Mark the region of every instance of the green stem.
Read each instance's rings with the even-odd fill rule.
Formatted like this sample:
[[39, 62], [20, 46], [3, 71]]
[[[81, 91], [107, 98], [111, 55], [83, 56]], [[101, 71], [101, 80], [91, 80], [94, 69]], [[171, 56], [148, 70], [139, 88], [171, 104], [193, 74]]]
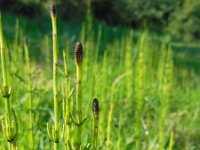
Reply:
[[82, 71], [83, 55], [83, 49], [82, 45], [80, 41], [79, 40], [76, 44], [75, 49], [75, 58], [77, 74], [77, 78], [76, 93], [76, 101], [77, 107], [76, 111], [77, 115], [77, 120], [78, 124], [76, 129], [76, 137], [75, 144], [76, 150], [80, 150], [81, 148], [81, 136], [82, 132], [81, 128], [82, 122]]
[[97, 150], [98, 134], [98, 119], [95, 115], [94, 117], [94, 133], [93, 146], [93, 150]]
[[12, 150], [12, 143], [10, 141], [8, 144], [8, 149], [11, 150]]
[[[64, 121], [68, 123], [70, 121], [70, 117], [71, 107], [70, 109], [71, 103], [69, 102], [71, 102], [69, 97], [70, 89], [69, 77], [67, 63], [67, 56], [64, 50], [63, 51], [64, 70], [64, 76], [66, 79], [66, 89], [64, 89], [64, 97], [65, 97], [63, 102], [64, 106], [63, 105], [64, 109], [63, 108], [64, 112], [64, 118], [62, 119], [66, 120]], [[68, 141], [71, 141], [70, 129], [69, 125], [67, 125], [65, 131], [65, 143], [68, 143]], [[68, 94], [65, 94], [66, 93]]]
[[[8, 84], [7, 68], [6, 61], [6, 55], [4, 46], [3, 29], [1, 15], [0, 13], [0, 43], [1, 59], [2, 70], [3, 78], [3, 85], [2, 90], [3, 96], [5, 103], [5, 109], [6, 121], [5, 119], [6, 126], [6, 130], [8, 131], [3, 131], [7, 133], [7, 135], [6, 135], [8, 139], [6, 140], [10, 140], [10, 138], [14, 138], [12, 136], [16, 133], [12, 133], [12, 129], [11, 131], [12, 125], [12, 121], [11, 110], [11, 106], [10, 102], [11, 103], [9, 98], [10, 96], [10, 92]], [[9, 149], [11, 149], [10, 144], [11, 146], [11, 142], [9, 142]]]
[[17, 150], [17, 146], [16, 141], [12, 141], [14, 142], [10, 142], [10, 144], [11, 150]]
[[[77, 104], [77, 115], [78, 123], [80, 124], [82, 122], [82, 82], [81, 84], [82, 78], [82, 64], [83, 63], [77, 65], [77, 90], [76, 94]], [[81, 145], [81, 133], [82, 135], [81, 125], [79, 125], [77, 128], [76, 136], [77, 140], [76, 142], [77, 150], [80, 149]]]
[[54, 150], [59, 150], [59, 143], [54, 143]]
[[51, 13], [52, 27], [53, 33], [52, 31], [53, 47], [53, 86], [54, 102], [54, 143], [55, 141], [54, 146], [55, 150], [58, 149], [59, 135], [59, 113], [58, 106], [59, 108], [58, 101], [58, 89], [57, 72], [58, 62], [58, 58], [57, 51], [58, 53], [57, 44], [58, 44], [57, 39], [57, 33], [56, 16], [56, 9], [54, 4], [52, 7]]
[[6, 120], [6, 124], [7, 124], [9, 129], [8, 130], [9, 132], [12, 126], [12, 121], [11, 114], [11, 110], [10, 99], [9, 98], [5, 98], [5, 106]]
[[8, 86], [7, 73], [6, 58], [5, 50], [4, 45], [3, 30], [2, 22], [1, 15], [0, 13], [0, 43], [1, 57], [2, 70], [3, 78], [3, 86], [6, 88]]
[[55, 130], [58, 131], [59, 129], [59, 118], [58, 105], [58, 101], [57, 97], [58, 95], [57, 80], [57, 67], [58, 63], [57, 48], [57, 32], [56, 21], [56, 17], [54, 16], [52, 16], [52, 20], [53, 34], [53, 64], [54, 62], [53, 67], [53, 84], [54, 100], [54, 107], [55, 123]]
[[169, 146], [168, 150], [173, 150], [174, 140], [174, 131], [171, 131], [170, 139]]

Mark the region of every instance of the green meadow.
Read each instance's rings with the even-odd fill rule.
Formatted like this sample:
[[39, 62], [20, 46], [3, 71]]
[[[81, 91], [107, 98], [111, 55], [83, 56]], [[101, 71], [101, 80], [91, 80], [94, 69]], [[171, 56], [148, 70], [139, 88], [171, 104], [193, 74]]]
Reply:
[[53, 8], [51, 8], [51, 18], [36, 18], [30, 19], [10, 13], [1, 13], [2, 25], [0, 29], [1, 66], [0, 83], [1, 88], [0, 105], [0, 119], [2, 123], [0, 127], [0, 149], [5, 150], [27, 150], [31, 149], [40, 150], [58, 149], [63, 150], [85, 150], [89, 149], [100, 150], [200, 150], [200, 144], [200, 67], [200, 45], [198, 41], [192, 42], [179, 41], [164, 33], [160, 34], [156, 33], [146, 26], [139, 30], [123, 27], [113, 27], [93, 18], [90, 12], [82, 23], [62, 21]]

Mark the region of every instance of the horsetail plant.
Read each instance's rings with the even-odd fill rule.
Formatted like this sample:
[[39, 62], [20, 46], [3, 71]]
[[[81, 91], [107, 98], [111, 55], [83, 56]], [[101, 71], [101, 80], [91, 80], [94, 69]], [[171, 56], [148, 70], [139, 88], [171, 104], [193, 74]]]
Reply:
[[65, 51], [63, 49], [63, 54], [64, 70], [64, 74], [65, 80], [63, 84], [63, 104], [62, 102], [63, 110], [63, 119], [65, 123], [65, 127], [64, 140], [66, 147], [68, 144], [69, 148], [71, 146], [72, 136], [73, 138], [72, 132], [74, 128], [70, 125], [73, 125], [71, 120], [70, 113], [72, 112], [73, 104], [72, 98], [73, 92], [74, 89], [70, 87], [69, 73], [67, 63], [67, 56]]
[[[14, 110], [15, 109], [12, 109], [10, 97], [11, 95], [11, 89], [8, 84], [8, 73], [6, 61], [6, 56], [4, 44], [3, 31], [3, 29], [1, 15], [0, 13], [0, 42], [1, 60], [2, 69], [3, 81], [3, 87], [1, 87], [1, 90], [5, 104], [5, 118], [2, 122], [2, 127], [4, 135], [9, 143], [9, 150], [13, 148], [14, 150], [16, 147], [16, 141], [15, 141], [17, 137], [18, 131], [18, 126], [16, 116]], [[13, 113], [13, 118], [12, 116]]]
[[54, 103], [54, 124], [52, 129], [51, 131], [47, 122], [47, 130], [50, 137], [53, 140], [54, 144], [54, 150], [58, 150], [59, 148], [59, 143], [62, 138], [64, 131], [64, 124], [63, 127], [63, 133], [62, 131], [60, 136], [59, 118], [59, 108], [58, 91], [58, 85], [57, 76], [58, 58], [58, 49], [57, 44], [58, 46], [57, 37], [57, 33], [56, 16], [56, 7], [53, 3], [50, 8], [52, 24], [53, 34], [52, 32], [53, 46], [53, 85]]
[[27, 38], [24, 38], [24, 47], [25, 53], [26, 69], [28, 77], [28, 84], [29, 100], [29, 137], [28, 135], [29, 141], [29, 148], [32, 149], [34, 148], [33, 141], [33, 106], [32, 95], [33, 97], [32, 88], [32, 77], [30, 65], [29, 51], [28, 47], [28, 43]]
[[94, 135], [93, 144], [93, 150], [97, 150], [97, 146], [98, 142], [97, 144], [98, 140], [98, 128], [99, 114], [99, 103], [97, 98], [94, 98], [92, 108], [94, 119], [94, 130], [93, 128], [94, 132], [93, 130]]
[[80, 41], [79, 40], [76, 44], [75, 49], [75, 59], [77, 74], [77, 80], [76, 91], [76, 95], [77, 111], [76, 109], [77, 113], [77, 122], [76, 137], [75, 145], [76, 149], [77, 150], [81, 149], [81, 137], [82, 129], [81, 131], [82, 119], [82, 82], [81, 84], [82, 80], [82, 71], [83, 55], [83, 49], [82, 45]]

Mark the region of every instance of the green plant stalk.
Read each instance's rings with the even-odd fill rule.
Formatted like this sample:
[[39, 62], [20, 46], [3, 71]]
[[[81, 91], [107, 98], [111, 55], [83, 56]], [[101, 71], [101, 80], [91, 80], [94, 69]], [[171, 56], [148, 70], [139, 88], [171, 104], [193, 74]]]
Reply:
[[82, 127], [81, 129], [82, 123], [82, 72], [83, 56], [83, 50], [82, 45], [79, 41], [76, 43], [75, 52], [75, 61], [77, 74], [77, 78], [76, 93], [76, 102], [77, 106], [76, 110], [77, 116], [77, 120], [78, 124], [76, 130], [76, 137], [75, 144], [76, 150], [80, 150], [81, 148], [81, 143]]
[[9, 98], [5, 98], [5, 113], [7, 117], [6, 122], [7, 120], [6, 124], [8, 125], [9, 130], [9, 132], [12, 126], [12, 122], [11, 113], [11, 108], [10, 99]]
[[34, 145], [33, 147], [33, 108], [32, 93], [32, 84], [31, 77], [32, 79], [31, 74], [30, 63], [29, 52], [29, 51], [27, 43], [27, 39], [24, 39], [24, 46], [25, 54], [26, 68], [28, 76], [28, 88], [29, 92], [28, 90], [29, 94], [29, 145], [30, 149], [33, 149]]
[[98, 138], [98, 127], [99, 113], [99, 103], [97, 99], [95, 98], [94, 98], [92, 107], [94, 119], [93, 132], [94, 136], [93, 141], [93, 150], [97, 150]]
[[94, 134], [93, 145], [93, 150], [97, 150], [98, 138], [98, 118], [94, 117], [94, 128], [93, 126], [94, 130]]
[[1, 50], [1, 60], [2, 68], [3, 80], [3, 84], [4, 88], [8, 88], [7, 72], [6, 59], [6, 57], [4, 45], [3, 30], [2, 22], [1, 15], [0, 13], [0, 41], [1, 43], [0, 44], [1, 48], [0, 46]]
[[[63, 92], [64, 97], [63, 102], [63, 118], [65, 122], [66, 124], [67, 122], [67, 126], [65, 128], [65, 134], [64, 138], [65, 144], [69, 146], [69, 142], [73, 141], [74, 139], [74, 131], [73, 133], [74, 127], [72, 123], [71, 125], [72, 119], [70, 117], [70, 113], [72, 112], [73, 108], [73, 103], [72, 96], [71, 96], [73, 92], [73, 88], [72, 90], [70, 86], [69, 73], [67, 63], [68, 61], [67, 56], [68, 56], [64, 50], [63, 49], [63, 54], [64, 70], [64, 76], [66, 80], [66, 82], [64, 82], [63, 90], [64, 94]], [[69, 123], [71, 124], [68, 124]]]
[[[63, 86], [63, 90], [64, 94], [63, 92], [64, 97], [63, 102], [63, 118], [65, 122], [65, 123], [69, 123], [70, 121], [70, 111], [71, 113], [70, 109], [71, 111], [70, 106], [71, 106], [70, 103], [70, 96], [69, 98], [70, 89], [69, 76], [67, 62], [67, 56], [65, 51], [63, 49], [63, 53], [64, 69], [64, 76], [66, 80], [67, 81], [63, 83], [67, 85], [65, 85]], [[68, 135], [70, 135], [70, 129], [69, 124], [65, 130], [65, 135], [64, 137], [66, 145], [67, 144], [69, 140], [71, 143], [71, 138], [69, 137], [72, 137]]]
[[[1, 15], [0, 13], [0, 43], [1, 59], [2, 70], [3, 78], [3, 87], [2, 91], [4, 94], [5, 107], [6, 123], [8, 127], [8, 130], [9, 132], [12, 126], [11, 109], [10, 101], [9, 96], [10, 93], [9, 92], [7, 76], [7, 72], [6, 57], [4, 45], [3, 30]], [[9, 135], [11, 134], [13, 133], [9, 133]], [[10, 143], [9, 146], [11, 143], [10, 141]]]
[[172, 129], [170, 137], [169, 147], [168, 150], [173, 150], [174, 140], [174, 131]]
[[13, 141], [14, 143], [13, 138], [11, 142], [10, 140], [11, 140], [15, 134], [16, 133], [12, 133], [12, 128], [15, 128], [12, 126], [14, 126], [12, 122], [11, 109], [11, 102], [9, 98], [10, 98], [10, 89], [8, 85], [8, 75], [6, 61], [6, 55], [4, 46], [3, 29], [1, 16], [1, 12], [0, 15], [0, 43], [1, 59], [2, 70], [3, 82], [3, 86], [1, 90], [2, 90], [3, 96], [5, 103], [5, 111], [6, 119], [5, 121], [7, 133], [6, 137], [8, 141], [9, 143], [8, 148], [11, 149], [12, 149]]
[[[56, 13], [55, 11], [57, 10], [52, 10], [51, 13], [52, 27], [53, 33], [52, 31], [53, 47], [53, 86], [54, 102], [54, 132], [56, 140], [58, 140], [59, 136], [59, 113], [58, 102], [59, 104], [58, 99], [58, 93], [57, 76], [57, 72], [58, 60], [57, 51], [58, 53], [57, 44], [57, 30], [56, 17]], [[57, 150], [59, 149], [59, 142], [54, 141], [54, 149]]]
[[[77, 91], [76, 95], [77, 103], [77, 117], [79, 125], [82, 121], [82, 83], [81, 85], [82, 77], [82, 65], [77, 65]], [[77, 141], [76, 146], [77, 144], [77, 149], [80, 149], [81, 143], [81, 136], [82, 132], [81, 127], [80, 125], [77, 128], [76, 143]]]

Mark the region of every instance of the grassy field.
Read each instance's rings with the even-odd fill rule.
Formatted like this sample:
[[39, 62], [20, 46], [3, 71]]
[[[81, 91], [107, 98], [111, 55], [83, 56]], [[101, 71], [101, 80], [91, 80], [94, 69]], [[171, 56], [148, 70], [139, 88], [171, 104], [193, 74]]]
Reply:
[[[53, 62], [55, 65], [55, 59], [53, 59], [53, 49], [51, 20], [40, 18], [31, 20], [21, 17], [16, 18], [14, 15], [2, 13], [2, 17], [4, 36], [4, 44], [6, 67], [7, 72], [8, 86], [12, 88], [11, 95], [7, 100], [2, 95], [0, 102], [0, 119], [7, 124], [8, 114], [4, 106], [9, 99], [16, 115], [16, 119], [14, 119], [14, 114], [11, 110], [10, 112], [14, 127], [18, 124], [18, 131], [17, 136], [11, 143], [10, 149], [15, 149], [15, 143], [19, 150], [36, 149], [53, 149], [53, 143], [55, 146], [56, 139], [51, 140], [47, 132], [47, 121], [50, 127], [57, 122], [59, 127], [60, 133], [63, 132], [63, 138], [59, 140], [59, 149], [72, 149], [77, 146], [77, 138], [80, 138], [77, 133], [77, 129], [81, 126], [82, 130], [81, 139], [82, 149], [95, 149], [93, 123], [98, 124], [97, 149], [117, 150], [165, 150], [200, 150], [200, 130], [199, 126], [200, 122], [200, 80], [199, 76], [200, 56], [200, 48], [198, 44], [190, 45], [176, 43], [163, 36], [159, 36], [146, 29], [139, 31], [117, 27], [111, 27], [97, 21], [92, 21], [92, 17], [88, 17], [86, 21], [82, 23], [70, 22], [61, 22], [57, 17], [58, 39], [58, 58], [56, 79], [57, 91], [57, 98], [56, 102], [59, 115], [55, 122], [55, 100], [53, 90], [55, 91], [55, 82], [53, 79]], [[77, 79], [77, 73], [76, 69], [79, 65], [75, 61], [74, 54], [75, 44], [79, 39], [82, 43], [84, 55], [83, 54], [82, 73], [81, 78]], [[5, 136], [0, 133], [0, 149], [8, 149], [9, 145]], [[81, 120], [78, 112], [79, 108], [76, 107], [80, 101], [77, 95], [82, 90], [82, 115]], [[94, 97], [98, 99], [100, 108], [99, 113], [95, 113], [92, 105]], [[1, 77], [1, 89], [3, 93], [5, 89], [5, 79]], [[4, 124], [1, 128], [1, 133], [5, 132]], [[27, 37], [28, 42], [24, 44], [24, 37]], [[82, 87], [78, 88], [77, 83], [81, 83]], [[95, 122], [95, 115], [99, 114], [98, 118]], [[84, 123], [80, 123], [87, 117]]]

